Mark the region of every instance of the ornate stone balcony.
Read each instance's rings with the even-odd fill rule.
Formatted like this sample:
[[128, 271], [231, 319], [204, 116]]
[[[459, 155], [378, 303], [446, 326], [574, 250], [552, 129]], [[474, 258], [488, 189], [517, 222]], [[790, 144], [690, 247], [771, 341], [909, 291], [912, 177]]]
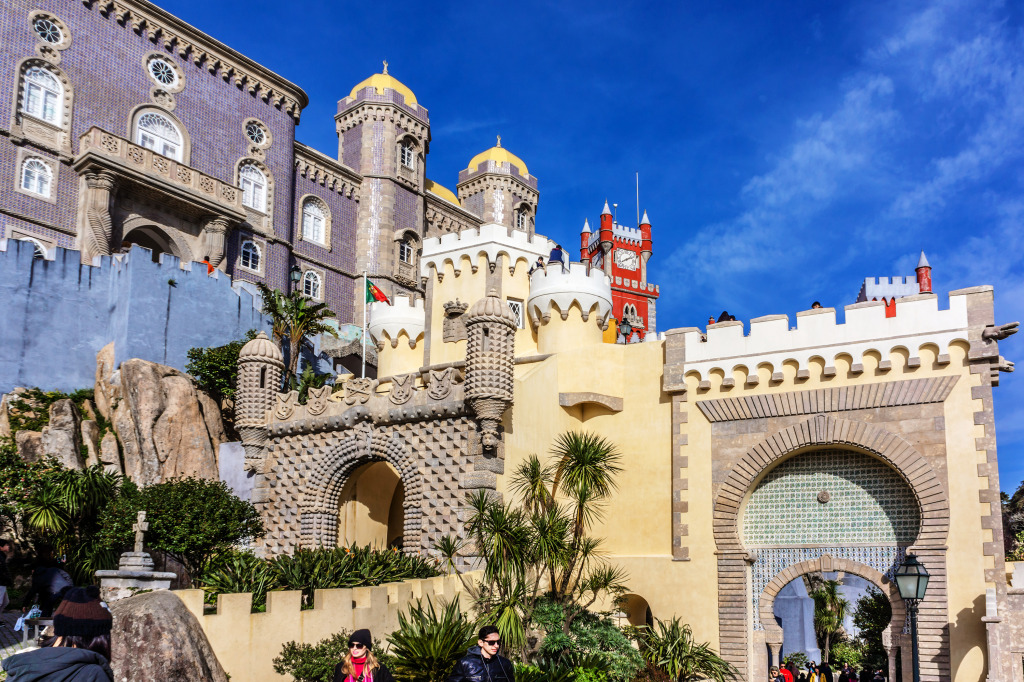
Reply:
[[241, 222], [247, 218], [241, 202], [241, 190], [179, 162], [156, 153], [97, 127], [91, 127], [80, 139], [80, 150], [73, 166], [78, 173], [105, 171], [112, 173], [120, 184], [136, 183], [161, 192], [191, 219], [207, 215], [216, 215]]

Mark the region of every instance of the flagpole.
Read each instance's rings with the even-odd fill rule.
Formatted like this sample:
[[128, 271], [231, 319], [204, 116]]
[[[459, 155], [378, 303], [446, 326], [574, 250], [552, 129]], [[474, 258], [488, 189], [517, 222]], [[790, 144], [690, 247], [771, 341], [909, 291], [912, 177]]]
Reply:
[[364, 305], [363, 314], [362, 337], [361, 370], [361, 378], [365, 378], [366, 339], [367, 327], [367, 311], [366, 292], [368, 291], [367, 274], [364, 269], [363, 278], [364, 282], [363, 291]]

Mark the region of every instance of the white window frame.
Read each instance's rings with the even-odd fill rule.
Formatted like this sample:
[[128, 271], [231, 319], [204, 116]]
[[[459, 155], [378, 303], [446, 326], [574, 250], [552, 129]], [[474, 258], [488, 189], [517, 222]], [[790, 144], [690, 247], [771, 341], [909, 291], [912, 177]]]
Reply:
[[26, 71], [24, 78], [24, 92], [21, 105], [21, 112], [54, 126], [61, 127], [63, 122], [63, 107], [64, 87], [57, 75], [42, 66], [33, 66]]
[[320, 245], [326, 245], [326, 227], [327, 215], [318, 200], [312, 198], [308, 198], [303, 202], [302, 211], [302, 239]]
[[[240, 267], [255, 272], [261, 272], [262, 264], [262, 251], [259, 245], [254, 240], [244, 240], [240, 248], [239, 263]], [[247, 248], [249, 255], [249, 264], [246, 263]], [[252, 260], [255, 256], [255, 265]]]
[[[138, 116], [136, 123], [135, 143], [160, 155], [181, 163], [183, 159], [184, 137], [175, 122], [168, 117], [153, 111], [148, 111]], [[163, 125], [163, 129], [147, 125], [148, 121], [159, 122]], [[173, 136], [168, 132], [173, 130]]]
[[37, 157], [28, 157], [23, 160], [19, 182], [20, 189], [28, 193], [45, 198], [50, 198], [52, 194], [53, 176], [53, 170], [51, 166]]
[[528, 221], [527, 218], [527, 212], [521, 208], [520, 210], [516, 211], [516, 228], [522, 230], [526, 230]]
[[255, 164], [246, 163], [239, 170], [239, 186], [242, 191], [242, 202], [244, 206], [266, 214], [267, 202], [267, 177]]
[[507, 299], [507, 302], [517, 320], [517, 329], [525, 329], [525, 307], [523, 301], [514, 299]]
[[415, 251], [409, 239], [405, 238], [399, 242], [399, 258], [400, 262], [408, 264], [413, 264], [415, 256]]
[[313, 300], [323, 300], [323, 286], [322, 279], [319, 273], [313, 270], [307, 270], [303, 273], [302, 284], [302, 290], [304, 295]]
[[407, 140], [403, 140], [400, 145], [400, 161], [402, 166], [411, 170], [416, 170], [416, 153], [413, 144]]

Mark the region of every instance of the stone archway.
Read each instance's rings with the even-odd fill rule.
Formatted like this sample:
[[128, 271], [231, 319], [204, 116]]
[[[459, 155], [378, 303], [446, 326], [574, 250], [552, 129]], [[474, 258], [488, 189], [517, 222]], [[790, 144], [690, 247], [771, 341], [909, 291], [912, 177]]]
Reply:
[[149, 249], [152, 253], [152, 262], [159, 262], [160, 254], [167, 253], [182, 260], [186, 260], [178, 244], [162, 229], [154, 225], [148, 224], [132, 228], [124, 234], [122, 242], [127, 244], [136, 245]]
[[330, 449], [311, 474], [306, 487], [301, 520], [301, 543], [305, 547], [336, 546], [338, 538], [339, 505], [343, 488], [353, 472], [365, 464], [382, 461], [389, 463], [398, 473], [404, 492], [403, 508], [404, 512], [403, 551], [414, 554], [421, 549], [422, 501], [422, 481], [417, 467], [397, 434], [376, 432], [364, 426], [349, 433], [335, 446]]
[[[895, 434], [867, 423], [820, 414], [777, 432], [749, 450], [731, 466], [730, 473], [720, 485], [715, 497], [713, 531], [718, 552], [719, 631], [721, 655], [750, 679], [760, 679], [762, 657], [749, 658], [758, 645], [768, 644], [769, 631], [751, 632], [751, 624], [760, 619], [760, 613], [752, 613], [756, 594], [752, 594], [752, 572], [759, 555], [744, 545], [740, 530], [740, 516], [745, 502], [764, 476], [784, 460], [820, 446], [844, 447], [873, 456], [887, 464], [900, 475], [913, 492], [919, 506], [920, 529], [909, 550], [915, 552], [927, 566], [937, 584], [944, 584], [946, 571], [945, 543], [949, 527], [949, 499], [944, 485], [928, 462], [912, 445]], [[928, 637], [921, 642], [922, 670], [940, 680], [949, 679], [949, 663], [942, 650], [948, 647], [948, 615], [944, 591], [936, 590], [922, 604], [922, 634]]]
[[[882, 639], [892, 642], [892, 634], [902, 633], [906, 619], [906, 608], [895, 584], [880, 572], [871, 567], [852, 560], [825, 555], [817, 559], [800, 562], [788, 567], [772, 578], [761, 593], [758, 602], [759, 618], [764, 627], [766, 643], [770, 650], [773, 663], [779, 665], [780, 652], [784, 644], [782, 628], [775, 622], [774, 615], [775, 598], [786, 585], [805, 574], [817, 572], [826, 573], [838, 572], [856, 575], [870, 582], [888, 598], [892, 614], [888, 630], [889, 636]], [[889, 645], [886, 649], [892, 662], [895, 652]], [[894, 670], [894, 665], [890, 664], [890, 670]]]

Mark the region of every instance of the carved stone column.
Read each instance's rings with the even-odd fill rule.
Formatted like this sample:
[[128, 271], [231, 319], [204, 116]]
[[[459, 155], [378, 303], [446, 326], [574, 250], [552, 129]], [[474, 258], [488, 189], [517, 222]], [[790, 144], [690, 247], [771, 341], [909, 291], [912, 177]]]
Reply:
[[92, 258], [99, 255], [109, 255], [111, 251], [111, 243], [112, 233], [111, 200], [117, 185], [115, 176], [105, 171], [86, 172], [85, 176], [87, 187], [84, 203], [86, 214], [86, 226], [81, 237], [81, 248], [84, 262], [91, 262]]
[[219, 216], [207, 218], [203, 228], [203, 247], [206, 260], [215, 268], [219, 266], [225, 257], [225, 246], [226, 236], [229, 230], [229, 219]]
[[881, 634], [883, 647], [886, 652], [888, 660], [888, 675], [887, 679], [893, 682], [897, 682], [896, 677], [897, 656], [899, 652], [899, 648], [897, 644], [894, 640], [898, 639], [898, 635], [895, 638], [891, 626], [883, 630]]

